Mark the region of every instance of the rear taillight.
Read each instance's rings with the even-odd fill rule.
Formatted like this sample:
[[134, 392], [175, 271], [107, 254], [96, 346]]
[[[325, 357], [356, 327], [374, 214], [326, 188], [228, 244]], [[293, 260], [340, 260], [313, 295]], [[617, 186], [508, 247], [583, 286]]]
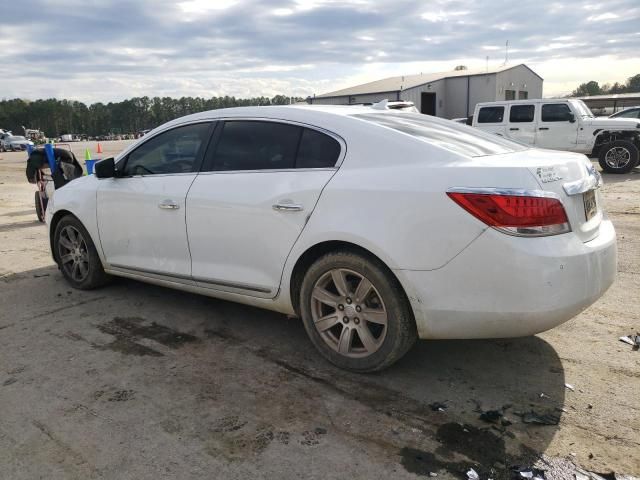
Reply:
[[490, 226], [507, 234], [521, 236], [542, 236], [553, 235], [570, 232], [571, 230], [565, 210], [559, 199], [544, 192], [511, 190], [505, 192], [487, 189], [453, 189], [446, 194], [459, 205], [480, 220]]

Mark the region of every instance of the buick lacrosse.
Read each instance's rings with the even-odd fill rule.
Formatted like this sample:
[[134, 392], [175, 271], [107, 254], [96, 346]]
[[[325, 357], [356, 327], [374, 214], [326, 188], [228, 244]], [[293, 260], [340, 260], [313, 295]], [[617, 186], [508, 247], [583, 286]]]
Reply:
[[340, 367], [362, 372], [383, 369], [402, 357], [417, 339], [467, 339], [534, 335], [569, 320], [598, 299], [613, 282], [616, 271], [616, 239], [613, 226], [604, 214], [599, 190], [600, 176], [584, 155], [535, 149], [453, 122], [419, 114], [364, 106], [274, 106], [216, 110], [180, 118], [155, 129], [116, 157], [97, 162], [94, 175], [83, 177], [56, 191], [46, 212], [53, 256], [67, 282], [79, 289], [97, 288], [116, 275], [300, 316], [312, 343], [324, 357]]

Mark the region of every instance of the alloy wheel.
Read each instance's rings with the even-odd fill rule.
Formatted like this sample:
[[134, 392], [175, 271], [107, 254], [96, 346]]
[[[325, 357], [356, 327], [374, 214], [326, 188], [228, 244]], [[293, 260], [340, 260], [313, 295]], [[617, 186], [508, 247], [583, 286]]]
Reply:
[[627, 148], [623, 147], [614, 147], [607, 151], [605, 157], [605, 161], [611, 168], [615, 168], [617, 169], [625, 167], [631, 160], [631, 152]]
[[311, 300], [311, 312], [314, 325], [324, 342], [331, 348], [342, 355], [353, 358], [366, 357], [376, 352], [382, 345], [387, 333], [388, 315], [383, 299], [371, 281], [361, 274], [349, 269], [337, 268], [328, 271], [317, 280], [312, 291]]
[[61, 265], [64, 270], [70, 278], [76, 282], [83, 282], [89, 274], [89, 257], [86, 242], [83, 236], [79, 230], [69, 224], [61, 230], [58, 240], [58, 252]]

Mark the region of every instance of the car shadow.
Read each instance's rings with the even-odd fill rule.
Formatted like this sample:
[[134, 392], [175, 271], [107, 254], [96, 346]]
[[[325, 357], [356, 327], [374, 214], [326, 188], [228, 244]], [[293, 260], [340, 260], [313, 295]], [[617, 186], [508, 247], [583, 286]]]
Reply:
[[[32, 221], [15, 222], [3, 224], [0, 224], [0, 233], [12, 231], [39, 226], [41, 227], [45, 224], [37, 220], [30, 220]], [[35, 210], [34, 212], [33, 212], [35, 217]]]
[[[371, 374], [357, 374], [336, 368], [321, 357], [312, 346], [300, 320], [264, 310], [124, 279], [116, 279], [112, 284], [96, 292], [74, 291], [69, 300], [70, 308], [86, 305], [81, 314], [84, 322], [115, 338], [112, 343], [95, 347], [104, 350], [116, 345], [118, 354], [145, 355], [145, 349], [152, 351], [153, 342], [167, 342], [167, 332], [173, 332], [173, 338], [194, 339], [194, 348], [176, 351], [176, 358], [196, 355], [196, 365], [215, 365], [215, 375], [230, 375], [237, 384], [228, 398], [220, 392], [217, 401], [233, 404], [249, 373], [236, 365], [254, 357], [270, 371], [281, 371], [276, 382], [296, 382], [309, 399], [324, 395], [358, 405], [371, 416], [366, 422], [398, 425], [401, 433], [383, 434], [363, 431], [358, 438], [390, 450], [390, 456], [409, 472], [427, 476], [434, 468], [461, 473], [472, 464], [483, 476], [498, 472], [493, 478], [508, 478], [510, 466], [529, 463], [545, 451], [559, 427], [565, 401], [565, 383], [562, 363], [553, 347], [539, 337], [490, 340], [419, 341], [407, 355], [387, 370]], [[15, 280], [24, 289], [37, 282], [39, 291], [69, 289], [54, 266], [21, 273]], [[186, 385], [183, 379], [178, 383], [167, 383], [162, 387], [197, 397], [202, 388], [196, 381]], [[304, 403], [291, 403], [286, 417], [301, 423], [308, 421], [309, 412]], [[123, 350], [122, 329], [145, 337], [134, 352]], [[33, 312], [34, 317], [60, 322], [56, 317], [65, 305], [40, 313]], [[248, 394], [259, 412], [262, 393], [252, 391]], [[286, 403], [290, 399], [277, 389], [271, 392], [277, 402]], [[134, 323], [121, 325], [112, 321], [125, 318]], [[233, 349], [237, 355], [219, 355]], [[407, 437], [417, 431], [418, 439]]]

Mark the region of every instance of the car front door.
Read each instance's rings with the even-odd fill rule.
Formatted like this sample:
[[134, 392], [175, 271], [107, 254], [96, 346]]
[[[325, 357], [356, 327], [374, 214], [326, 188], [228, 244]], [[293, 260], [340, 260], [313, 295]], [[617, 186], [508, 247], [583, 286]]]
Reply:
[[540, 115], [537, 127], [536, 138], [536, 146], [542, 148], [564, 150], [576, 150], [577, 146], [578, 124], [569, 106], [565, 103], [542, 103], [540, 111]]
[[285, 261], [318, 201], [322, 189], [334, 174], [344, 149], [342, 140], [326, 132], [294, 124], [272, 121], [233, 120], [225, 122], [217, 131], [214, 139], [215, 147], [192, 186], [187, 197], [187, 226], [192, 262], [193, 279], [202, 287], [272, 299], [277, 293]]
[[197, 123], [174, 128], [154, 136], [143, 143], [118, 162], [118, 177], [100, 180], [97, 196], [97, 214], [101, 248], [111, 269], [122, 269], [143, 275], [165, 275], [191, 283], [191, 263], [186, 232], [185, 213], [185, 202], [187, 193], [199, 170], [213, 127], [213, 123]]
[[532, 146], [535, 144], [536, 133], [535, 112], [535, 104], [513, 104], [510, 106], [509, 117], [509, 123], [506, 132], [506, 136], [510, 138]]

